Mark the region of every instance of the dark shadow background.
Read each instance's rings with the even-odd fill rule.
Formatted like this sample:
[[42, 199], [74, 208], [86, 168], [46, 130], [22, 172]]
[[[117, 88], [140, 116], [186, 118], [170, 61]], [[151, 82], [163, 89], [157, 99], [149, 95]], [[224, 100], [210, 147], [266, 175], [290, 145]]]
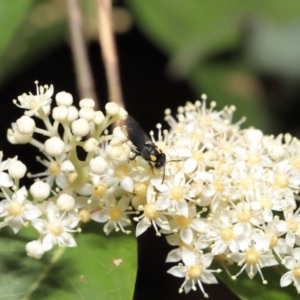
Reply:
[[[137, 28], [133, 28], [129, 33], [117, 37], [123, 93], [127, 110], [142, 126], [146, 132], [155, 128], [156, 122], [161, 122], [166, 127], [163, 118], [165, 108], [170, 107], [174, 113], [177, 106], [182, 105], [187, 101], [192, 101], [199, 99], [199, 95], [195, 95], [186, 82], [176, 82], [168, 79], [165, 72], [167, 58], [140, 33]], [[12, 157], [18, 154], [19, 158], [28, 165], [32, 166], [31, 172], [40, 171], [40, 167], [36, 165], [33, 146], [15, 146], [8, 143], [5, 137], [7, 129], [12, 121], [14, 121], [24, 113], [12, 104], [12, 100], [24, 92], [35, 91], [34, 81], [38, 80], [41, 84], [54, 84], [55, 93], [63, 90], [72, 93], [76, 102], [78, 102], [78, 97], [71, 53], [69, 46], [65, 44], [13, 80], [8, 83], [0, 92], [0, 109], [1, 113], [0, 126], [0, 136], [1, 148], [4, 152], [5, 157]], [[134, 300], [186, 299], [203, 299], [201, 291], [191, 292], [187, 295], [177, 293], [184, 279], [173, 277], [165, 272], [173, 265], [165, 263], [167, 253], [171, 250], [163, 237], [156, 237], [152, 229], [150, 229], [138, 239], [139, 255], [139, 267]], [[274, 134], [283, 131], [298, 132], [299, 123], [298, 118], [300, 89], [298, 88], [289, 96], [285, 89], [285, 85], [280, 78], [274, 78], [266, 74], [257, 74], [265, 95], [265, 101], [271, 112], [276, 118], [276, 126]], [[103, 108], [107, 92], [103, 65], [101, 61], [98, 43], [94, 43], [89, 45], [89, 53], [97, 90]], [[220, 282], [218, 285], [203, 285], [211, 299], [238, 299]], [[283, 109], [275, 103], [284, 97], [292, 97], [294, 105]]]

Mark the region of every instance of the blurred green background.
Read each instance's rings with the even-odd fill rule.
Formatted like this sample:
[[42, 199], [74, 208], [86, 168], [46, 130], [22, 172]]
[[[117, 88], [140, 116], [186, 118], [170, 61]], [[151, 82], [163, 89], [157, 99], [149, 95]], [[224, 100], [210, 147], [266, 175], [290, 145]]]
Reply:
[[[142, 125], [147, 131], [154, 127], [156, 122], [162, 122], [164, 109], [169, 106], [176, 113], [176, 107], [188, 101], [199, 99], [202, 93], [206, 93], [209, 100], [217, 100], [219, 110], [227, 105], [235, 105], [237, 110], [233, 121], [238, 121], [242, 116], [246, 116], [247, 120], [243, 127], [254, 126], [260, 128], [267, 134], [277, 134], [283, 132], [289, 132], [296, 136], [300, 136], [299, 108], [300, 104], [300, 2], [293, 0], [254, 0], [250, 1], [230, 0], [126, 0], [114, 2], [114, 24], [119, 55], [122, 86], [127, 109]], [[20, 148], [7, 144], [5, 136], [7, 127], [22, 113], [13, 106], [11, 100], [24, 92], [35, 91], [34, 81], [38, 79], [41, 84], [53, 84], [56, 92], [64, 89], [78, 97], [69, 36], [67, 6], [64, 0], [0, 0], [0, 114], [0, 136], [2, 148], [11, 156], [18, 154], [20, 158], [34, 165], [34, 158], [30, 149], [19, 152]], [[151, 232], [142, 236], [139, 241], [139, 276], [136, 299], [147, 299], [147, 286], [154, 284], [151, 279], [162, 282], [171, 276], [164, 273], [169, 266], [163, 266], [164, 270], [159, 270], [169, 249], [163, 239], [158, 242], [150, 239], [155, 235]], [[97, 14], [94, 1], [80, 1], [84, 15], [84, 32], [86, 36], [89, 56], [98, 94], [102, 108], [107, 100], [107, 88], [104, 69], [97, 39]], [[165, 289], [162, 285], [155, 299], [167, 299], [169, 289], [176, 291], [181, 281], [172, 278]], [[177, 299], [193, 299], [201, 296], [197, 293], [193, 295], [180, 295]], [[149, 299], [154, 299], [152, 293]]]

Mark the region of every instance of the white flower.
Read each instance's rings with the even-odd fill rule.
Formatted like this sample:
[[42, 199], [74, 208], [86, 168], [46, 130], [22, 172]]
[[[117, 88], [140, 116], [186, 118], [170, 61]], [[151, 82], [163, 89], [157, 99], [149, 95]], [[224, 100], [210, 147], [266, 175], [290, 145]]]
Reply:
[[0, 186], [7, 187], [12, 187], [13, 185], [13, 181], [11, 177], [5, 172], [4, 171], [8, 170], [10, 165], [15, 162], [17, 161], [17, 157], [3, 161], [2, 160], [3, 156], [3, 152], [1, 150], [0, 152], [0, 162], [1, 160], [0, 169]]
[[194, 232], [200, 235], [207, 231], [208, 231], [209, 227], [205, 220], [198, 217], [195, 205], [194, 204], [193, 206], [189, 208], [189, 213], [188, 217], [183, 216], [178, 213], [175, 214], [169, 222], [172, 231], [179, 234], [181, 239], [184, 243], [188, 245], [191, 244], [194, 238]]
[[175, 175], [173, 179], [167, 180], [162, 184], [156, 180], [152, 182], [156, 188], [160, 193], [156, 205], [159, 210], [166, 209], [173, 213], [176, 212], [181, 215], [187, 218], [189, 211], [188, 204], [187, 200], [193, 201], [193, 197], [195, 196], [195, 193], [191, 186], [189, 182], [186, 182], [184, 174], [179, 172]]
[[231, 278], [236, 279], [238, 275], [240, 275], [245, 269], [250, 279], [252, 279], [258, 271], [260, 275], [264, 284], [268, 282], [264, 279], [261, 268], [271, 266], [279, 264], [273, 257], [272, 253], [270, 249], [270, 242], [271, 238], [267, 236], [264, 237], [261, 237], [256, 239], [254, 243], [251, 244], [248, 248], [243, 250], [243, 254], [239, 252], [231, 254], [230, 258], [238, 264], [238, 266], [242, 266], [241, 270], [234, 276]]
[[131, 231], [123, 229], [124, 227], [130, 225], [130, 220], [128, 217], [129, 212], [127, 211], [130, 201], [129, 197], [125, 197], [117, 201], [113, 196], [107, 196], [104, 202], [104, 206], [99, 207], [95, 212], [91, 213], [90, 218], [95, 221], [102, 223], [106, 223], [104, 227], [104, 231], [107, 235], [113, 230], [118, 231], [120, 230], [128, 235]]
[[289, 207], [283, 211], [285, 220], [280, 220], [277, 225], [277, 230], [282, 233], [286, 233], [286, 237], [285, 238], [286, 242], [290, 247], [294, 247], [294, 244], [300, 245], [300, 237], [299, 239], [300, 233], [300, 208], [299, 208], [294, 212], [292, 207]]
[[286, 256], [285, 258], [285, 262], [284, 264], [286, 268], [290, 270], [291, 271], [286, 272], [281, 278], [280, 283], [281, 287], [285, 287], [293, 283], [296, 288], [298, 293], [300, 293], [300, 248], [294, 248], [292, 251], [292, 256]]
[[211, 252], [215, 255], [219, 255], [223, 253], [227, 253], [229, 249], [233, 253], [237, 252], [241, 250], [242, 251], [247, 248], [250, 243], [250, 240], [252, 232], [252, 228], [249, 224], [243, 223], [239, 223], [233, 224], [232, 218], [227, 217], [229, 216], [224, 216], [217, 219], [213, 219], [211, 225], [211, 229], [198, 238], [195, 244], [197, 249], [203, 249], [208, 246], [208, 243], [211, 244]]
[[185, 279], [179, 290], [180, 294], [184, 290], [187, 294], [191, 289], [196, 291], [196, 285], [198, 285], [204, 296], [204, 297], [208, 298], [208, 294], [206, 294], [203, 287], [202, 282], [208, 284], [214, 284], [218, 283], [216, 277], [211, 273], [216, 272], [220, 272], [220, 270], [210, 270], [208, 269], [213, 259], [214, 255], [209, 253], [204, 255], [200, 253], [196, 254], [194, 251], [190, 251], [184, 248], [182, 250], [182, 260], [184, 265], [175, 266], [167, 271], [171, 275]]
[[155, 193], [152, 192], [153, 188], [150, 184], [148, 189], [147, 196], [147, 202], [144, 206], [140, 207], [139, 206], [139, 210], [143, 210], [143, 214], [139, 217], [135, 217], [134, 220], [138, 222], [136, 229], [136, 236], [138, 236], [147, 230], [152, 224], [156, 232], [156, 235], [159, 236], [161, 235], [158, 230], [158, 226], [164, 230], [164, 231], [168, 231], [171, 232], [171, 228], [170, 227], [169, 222], [165, 215], [167, 213], [164, 211], [166, 207], [159, 206], [157, 205], [157, 201], [155, 201]]
[[[55, 184], [62, 189], [66, 187], [70, 183], [74, 181], [73, 178], [76, 177], [76, 172], [74, 175], [74, 167], [70, 161], [66, 160], [66, 156], [63, 155], [54, 159], [45, 153], [44, 154], [48, 160], [37, 157], [37, 159], [41, 164], [47, 168], [44, 172], [37, 173], [35, 174], [31, 174], [31, 178], [39, 178], [45, 182], [51, 187]], [[66, 170], [66, 166], [68, 166], [68, 170]]]
[[39, 231], [42, 236], [42, 244], [45, 251], [49, 251], [57, 243], [59, 246], [74, 247], [77, 245], [73, 237], [69, 232], [77, 232], [77, 230], [73, 229], [80, 222], [80, 218], [75, 216], [75, 214], [71, 214], [61, 213], [58, 208], [54, 203], [50, 202], [47, 208], [46, 213], [48, 221], [41, 219], [36, 219], [32, 221], [32, 224], [35, 229]]
[[51, 98], [53, 94], [54, 90], [53, 85], [50, 86], [50, 88], [47, 86], [43, 87], [41, 86], [39, 87], [36, 82], [36, 95], [32, 95], [31, 93], [28, 95], [24, 93], [23, 95], [17, 97], [20, 104], [19, 104], [15, 101], [16, 105], [21, 108], [29, 110], [25, 112], [26, 117], [27, 116], [32, 116], [39, 112], [39, 109], [47, 108], [51, 103], [52, 99]]
[[22, 187], [13, 194], [11, 199], [3, 189], [3, 192], [6, 197], [6, 199], [0, 202], [0, 217], [4, 217], [4, 221], [1, 223], [0, 228], [9, 225], [16, 234], [20, 230], [24, 223], [24, 220], [28, 220], [32, 221], [38, 217], [42, 214], [40, 210], [29, 201], [27, 199], [27, 192], [25, 187]]

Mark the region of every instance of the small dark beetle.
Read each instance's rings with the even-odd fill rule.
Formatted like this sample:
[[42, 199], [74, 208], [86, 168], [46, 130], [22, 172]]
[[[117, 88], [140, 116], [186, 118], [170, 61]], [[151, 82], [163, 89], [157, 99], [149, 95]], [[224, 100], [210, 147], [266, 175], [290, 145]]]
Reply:
[[[128, 116], [126, 120], [122, 122], [123, 126], [122, 129], [124, 133], [132, 143], [135, 147], [131, 149], [134, 154], [133, 160], [137, 156], [142, 156], [145, 160], [149, 162], [151, 169], [156, 168], [158, 169], [164, 167], [166, 162], [166, 157], [164, 153], [152, 142], [150, 138], [144, 131], [141, 127], [132, 117]], [[165, 174], [163, 174], [163, 183]]]

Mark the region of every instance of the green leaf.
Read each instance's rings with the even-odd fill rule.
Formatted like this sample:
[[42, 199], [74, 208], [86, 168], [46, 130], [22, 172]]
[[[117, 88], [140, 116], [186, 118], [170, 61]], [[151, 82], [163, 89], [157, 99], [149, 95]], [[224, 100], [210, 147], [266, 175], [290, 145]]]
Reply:
[[[298, 31], [298, 25], [300, 2], [291, 0], [286, 1], [276, 0], [256, 0], [250, 1], [228, 0], [224, 1], [214, 0], [127, 0], [128, 5], [132, 12], [140, 28], [168, 55], [170, 60], [169, 70], [173, 77], [179, 76], [187, 79], [197, 94], [206, 93], [209, 98], [217, 101], [218, 107], [233, 104], [237, 107], [236, 117], [246, 116], [248, 121], [247, 125], [257, 126], [263, 129], [267, 128], [268, 116], [264, 111], [260, 102], [262, 95], [258, 81], [249, 69], [253, 70], [255, 66], [267, 66], [269, 70], [282, 69], [285, 59], [278, 60], [278, 57], [283, 58], [282, 52], [286, 50], [286, 43], [277, 43], [278, 48], [282, 44], [283, 49], [277, 51], [272, 61], [269, 54], [262, 56], [274, 46], [274, 42], [269, 48], [264, 45], [265, 51], [262, 55], [259, 46], [252, 47], [245, 57], [238, 55], [228, 58], [219, 59], [215, 58], [226, 53], [235, 53], [245, 47], [244, 42], [247, 25], [254, 24], [259, 28], [255, 29], [260, 32], [260, 24], [257, 20], [269, 22], [279, 27], [290, 23], [293, 29], [279, 31], [279, 34]], [[289, 53], [289, 66], [294, 66], [293, 74], [300, 74], [300, 70], [298, 66], [298, 48], [294, 47], [290, 52], [295, 53], [292, 57]], [[260, 36], [256, 34], [254, 38], [257, 43]], [[263, 30], [267, 34], [273, 31]], [[266, 34], [262, 38], [267, 41]], [[277, 64], [270, 67], [270, 63]], [[257, 48], [260, 56], [257, 54]], [[237, 77], [242, 74], [241, 78]]]
[[36, 232], [29, 228], [24, 228], [15, 236], [10, 229], [5, 228], [0, 234], [1, 241], [0, 254], [0, 281], [1, 297], [8, 300], [31, 299], [58, 299], [62, 300], [77, 299], [132, 299], [134, 290], [137, 265], [136, 264], [136, 239], [132, 236], [127, 236], [120, 234], [113, 234], [107, 237], [99, 233], [99, 228], [94, 222], [93, 226], [88, 226], [86, 232], [76, 235], [77, 248], [63, 248], [57, 247], [48, 253], [40, 260], [32, 259], [26, 256], [25, 246], [27, 242], [37, 238]]
[[2, 0], [0, 3], [0, 28], [1, 32], [0, 37], [1, 35], [0, 42], [0, 57], [3, 52], [13, 37], [17, 28], [25, 17], [34, 0], [13, 0], [15, 1], [7, 0]]
[[[15, 3], [32, 2], [33, 4], [28, 11], [19, 9], [23, 19], [18, 20], [16, 15], [12, 15], [11, 18], [13, 22], [19, 21], [14, 28], [14, 34], [7, 42], [5, 46], [0, 53], [1, 62], [0, 77], [0, 85], [2, 83], [15, 73], [27, 67], [38, 59], [42, 59], [45, 55], [63, 41], [64, 41], [68, 31], [66, 5], [65, 1], [55, 0], [50, 0], [36, 1], [30, 0], [22, 1], [24, 0], [12, 1], [8, 0], [4, 2]], [[6, 30], [6, 26], [0, 26], [0, 36], [2, 36]]]

